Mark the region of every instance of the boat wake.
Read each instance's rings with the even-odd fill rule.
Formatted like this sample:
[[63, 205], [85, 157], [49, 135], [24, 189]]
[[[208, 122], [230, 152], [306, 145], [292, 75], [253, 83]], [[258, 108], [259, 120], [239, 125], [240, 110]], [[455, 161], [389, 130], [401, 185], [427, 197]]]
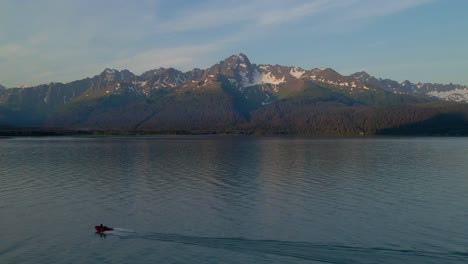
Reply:
[[132, 235], [136, 234], [136, 232], [132, 230], [128, 229], [120, 228], [113, 228], [113, 230], [108, 232], [109, 233], [116, 235], [126, 235], [124, 234]]
[[436, 252], [412, 250], [402, 250], [386, 248], [369, 248], [334, 245], [324, 245], [305, 242], [275, 241], [277, 240], [252, 240], [241, 238], [215, 237], [202, 237], [148, 232], [142, 233], [131, 230], [119, 228], [114, 228], [114, 230], [106, 233], [123, 238], [129, 238], [159, 241], [206, 247], [216, 249], [221, 249], [247, 253], [261, 253], [287, 257], [292, 257], [307, 260], [317, 261], [326, 263], [345, 264], [366, 264], [375, 263], [390, 264], [405, 263], [409, 264], [414, 263], [455, 263], [468, 263], [468, 252]]

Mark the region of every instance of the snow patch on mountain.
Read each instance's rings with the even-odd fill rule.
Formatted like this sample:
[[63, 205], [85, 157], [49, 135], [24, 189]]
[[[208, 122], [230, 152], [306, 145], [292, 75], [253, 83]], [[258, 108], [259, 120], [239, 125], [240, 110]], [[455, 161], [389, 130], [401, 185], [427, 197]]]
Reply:
[[[268, 84], [277, 85], [285, 82], [285, 77], [280, 78], [276, 78], [270, 71], [261, 72], [256, 69], [253, 72], [253, 76], [251, 80], [247, 77], [247, 73], [240, 71], [239, 74], [241, 78], [241, 82], [240, 84], [242, 88], [243, 88], [256, 85], [264, 84]], [[230, 79], [231, 83], [233, 82]]]
[[449, 91], [441, 91], [443, 92], [435, 91], [430, 92], [427, 94], [433, 96], [449, 101], [464, 102], [468, 102], [468, 88], [464, 88], [466, 89], [456, 89]]
[[352, 75], [351, 76], [357, 80], [361, 81], [362, 82], [366, 82], [368, 81], [373, 77], [371, 76], [366, 72], [362, 71], [360, 72], [358, 72]]
[[241, 71], [240, 73], [239, 71], [239, 74], [241, 78], [241, 82], [240, 84], [242, 88], [243, 88], [254, 85], [249, 79], [250, 78], [248, 78], [246, 73]]
[[270, 101], [271, 97], [266, 93], [265, 92], [266, 99], [260, 104], [265, 105], [269, 104], [272, 102]]
[[246, 55], [240, 54], [236, 54], [238, 55], [233, 55], [240, 61], [245, 61], [245, 60], [244, 56]]
[[106, 70], [105, 68], [105, 72], [109, 74], [113, 74], [117, 73], [117, 70], [113, 69], [111, 69], [107, 68]]
[[297, 79], [298, 79], [306, 72], [302, 69], [297, 67], [293, 67], [291, 68], [289, 73], [294, 77]]
[[261, 73], [259, 71], [255, 71], [254, 74], [254, 83], [257, 84], [280, 84], [285, 82], [285, 78], [284, 76], [280, 79], [277, 78], [273, 76], [271, 72], [267, 72]]

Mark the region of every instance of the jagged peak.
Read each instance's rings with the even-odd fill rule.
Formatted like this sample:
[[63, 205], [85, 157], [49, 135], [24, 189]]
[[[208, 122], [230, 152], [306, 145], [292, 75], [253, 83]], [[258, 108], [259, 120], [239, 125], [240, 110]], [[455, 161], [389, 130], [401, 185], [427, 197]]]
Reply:
[[98, 78], [102, 80], [109, 81], [122, 81], [129, 78], [133, 78], [135, 75], [131, 72], [125, 69], [120, 71], [115, 69], [106, 68], [106, 69], [96, 76], [93, 78]]
[[157, 75], [161, 75], [172, 74], [170, 75], [177, 74], [184, 74], [181, 71], [172, 67], [167, 68], [161, 67], [160, 68], [147, 71], [140, 75], [140, 77], [146, 78], [150, 78], [153, 76]]
[[[246, 55], [241, 53], [236, 55], [232, 55], [224, 60], [223, 60], [209, 68], [203, 73], [204, 76], [222, 74], [229, 78], [234, 79], [240, 84], [241, 79], [245, 79], [249, 81], [249, 82], [253, 81], [253, 75], [256, 70], [255, 65], [251, 64], [249, 60]], [[247, 81], [242, 81], [243, 82]]]
[[350, 75], [352, 77], [358, 79], [365, 78], [363, 79], [371, 78], [372, 76], [366, 72], [364, 71], [360, 71]]
[[406, 80], [402, 82], [399, 84], [402, 86], [413, 86], [414, 84], [408, 80]]
[[107, 69], [105, 69], [100, 73], [103, 74], [114, 74], [119, 73], [119, 71], [115, 69], [105, 68]]
[[336, 71], [332, 68], [317, 68], [320, 70], [326, 72], [328, 72], [339, 73]]
[[337, 73], [336, 71], [335, 71], [331, 68], [325, 68], [321, 67], [323, 68], [315, 68], [310, 71], [315, 72], [327, 72], [331, 71]]
[[205, 71], [202, 69], [198, 68], [194, 68], [191, 70], [184, 73], [200, 72]]
[[161, 72], [166, 70], [166, 68], [161, 67], [157, 69], [153, 69], [146, 71], [140, 75], [143, 76], [152, 75], [157, 74]]
[[181, 74], [179, 73], [183, 73], [181, 71], [172, 67], [171, 67], [167, 69], [167, 72]]
[[126, 69], [120, 70], [120, 71], [115, 69], [108, 68], [104, 69], [101, 73], [101, 75], [106, 74], [133, 74], [133, 73]]
[[296, 71], [304, 71], [306, 70], [298, 66], [288, 66], [291, 70]]
[[247, 56], [245, 54], [241, 53], [240, 53], [236, 55], [232, 55], [235, 56], [240, 60], [243, 61], [247, 61], [249, 60]]
[[245, 54], [241, 53], [234, 55], [232, 55], [219, 63], [221, 64], [225, 63], [229, 63], [242, 64], [251, 65], [251, 63], [247, 56]]
[[331, 68], [316, 68], [312, 70], [312, 73], [317, 74], [321, 75], [319, 76], [338, 77], [345, 77], [333, 69]]

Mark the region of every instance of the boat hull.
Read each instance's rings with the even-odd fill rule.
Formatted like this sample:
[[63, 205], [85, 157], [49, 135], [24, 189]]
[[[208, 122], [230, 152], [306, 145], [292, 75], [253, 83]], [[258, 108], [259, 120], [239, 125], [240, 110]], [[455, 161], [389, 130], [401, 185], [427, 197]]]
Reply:
[[107, 231], [111, 231], [114, 229], [112, 228], [105, 227], [95, 226], [95, 228], [96, 232], [101, 233], [103, 233]]

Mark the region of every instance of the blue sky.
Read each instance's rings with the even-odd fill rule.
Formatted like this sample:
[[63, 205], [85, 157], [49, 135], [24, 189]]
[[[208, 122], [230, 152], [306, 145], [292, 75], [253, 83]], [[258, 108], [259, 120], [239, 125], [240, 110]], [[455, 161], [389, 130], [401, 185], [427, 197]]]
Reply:
[[8, 87], [46, 83], [53, 81], [66, 82], [96, 75], [105, 68], [128, 69], [137, 74], [159, 67], [173, 67], [183, 70], [189, 70], [195, 67], [205, 68], [233, 54], [245, 53], [254, 64], [266, 63], [299, 66], [306, 69], [318, 67], [331, 67], [344, 75], [363, 70], [374, 76], [402, 81], [406, 79], [413, 81], [468, 84], [468, 1], [464, 0], [234, 0], [151, 0], [1, 0], [0, 5], [0, 84]]

